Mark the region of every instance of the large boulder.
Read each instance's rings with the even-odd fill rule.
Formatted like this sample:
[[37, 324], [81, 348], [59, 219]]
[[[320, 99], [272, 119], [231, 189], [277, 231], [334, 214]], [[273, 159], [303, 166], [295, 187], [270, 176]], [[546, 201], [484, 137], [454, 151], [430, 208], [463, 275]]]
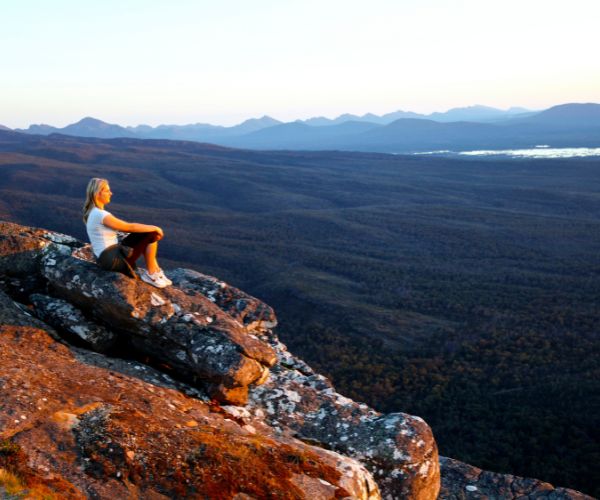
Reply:
[[120, 274], [103, 271], [96, 265], [72, 255], [72, 247], [57, 244], [47, 245], [40, 261], [41, 273], [47, 280], [52, 293], [77, 307], [100, 323], [128, 338], [138, 353], [148, 355], [164, 363], [181, 376], [204, 384], [212, 396], [223, 402], [242, 404], [246, 402], [248, 385], [264, 382], [268, 375], [268, 368], [276, 362], [276, 356], [271, 346], [247, 331], [241, 323], [231, 317], [202, 295], [192, 296], [175, 287], [157, 289], [139, 280], [134, 280]]
[[[149, 356], [181, 376], [203, 385], [212, 397], [222, 402], [243, 404], [247, 401], [248, 385], [264, 383], [269, 373], [268, 368], [276, 362], [276, 356], [272, 348], [253, 334], [254, 329], [274, 323], [274, 313], [265, 305], [264, 311], [252, 310], [253, 299], [246, 294], [244, 306], [238, 299], [234, 314], [226, 314], [209, 298], [192, 290], [200, 284], [196, 277], [185, 292], [175, 287], [159, 290], [139, 280], [132, 280], [120, 274], [103, 271], [92, 260], [88, 246], [68, 235], [6, 223], [0, 223], [0, 272], [6, 276], [0, 286], [9, 291], [16, 289], [20, 300], [30, 297], [39, 316], [49, 321], [61, 332], [76, 333], [98, 351], [105, 351], [115, 342], [115, 334], [130, 341], [137, 354]], [[64, 301], [59, 303], [35, 293], [50, 291], [50, 295]], [[83, 321], [78, 329], [76, 323], [77, 316]]]
[[206, 297], [231, 317], [242, 323], [247, 330], [253, 332], [261, 332], [274, 328], [277, 324], [276, 316], [272, 308], [258, 299], [216, 278], [190, 269], [180, 268], [168, 272], [168, 277], [172, 280], [174, 285], [189, 295], [194, 296], [200, 295]]

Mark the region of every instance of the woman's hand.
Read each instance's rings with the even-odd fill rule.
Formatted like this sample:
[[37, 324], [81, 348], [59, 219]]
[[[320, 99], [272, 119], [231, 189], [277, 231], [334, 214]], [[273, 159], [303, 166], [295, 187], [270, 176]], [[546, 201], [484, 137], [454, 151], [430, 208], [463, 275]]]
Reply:
[[155, 225], [153, 231], [157, 232], [160, 236], [159, 240], [160, 239], [162, 239], [164, 235], [163, 231], [160, 227], [156, 226]]

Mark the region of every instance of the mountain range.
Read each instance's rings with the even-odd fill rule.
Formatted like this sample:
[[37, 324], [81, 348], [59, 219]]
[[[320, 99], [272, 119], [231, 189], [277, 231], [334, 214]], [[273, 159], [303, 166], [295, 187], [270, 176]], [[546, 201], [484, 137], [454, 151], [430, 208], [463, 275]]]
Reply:
[[249, 149], [343, 150], [394, 153], [407, 153], [438, 150], [492, 149], [533, 147], [542, 144], [557, 147], [600, 147], [600, 103], [573, 103], [555, 106], [543, 111], [533, 112], [520, 108], [511, 108], [505, 111], [483, 106], [476, 106], [452, 109], [444, 113], [433, 113], [428, 115], [399, 111], [379, 116], [370, 113], [362, 116], [345, 114], [333, 119], [319, 117], [283, 123], [268, 116], [250, 119], [231, 127], [218, 126], [202, 123], [186, 125], [170, 125], [125, 127], [88, 117], [62, 128], [41, 124], [14, 131], [31, 134], [46, 135], [56, 133], [81, 137], [159, 139], [180, 140], [212, 143], [224, 146]]

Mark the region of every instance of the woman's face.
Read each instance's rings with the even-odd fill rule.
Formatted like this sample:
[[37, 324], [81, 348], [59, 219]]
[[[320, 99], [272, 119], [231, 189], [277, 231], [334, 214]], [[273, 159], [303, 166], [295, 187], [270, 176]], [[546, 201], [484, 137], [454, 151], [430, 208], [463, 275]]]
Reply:
[[103, 183], [96, 197], [97, 202], [98, 202], [104, 205], [109, 204], [111, 199], [112, 193], [110, 187], [108, 183]]

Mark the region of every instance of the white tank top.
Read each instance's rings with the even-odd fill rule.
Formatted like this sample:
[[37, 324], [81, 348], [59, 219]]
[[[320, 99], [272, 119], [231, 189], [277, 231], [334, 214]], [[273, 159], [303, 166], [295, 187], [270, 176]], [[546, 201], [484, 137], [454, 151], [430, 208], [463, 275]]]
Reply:
[[105, 226], [102, 222], [107, 215], [112, 215], [108, 211], [94, 207], [90, 212], [87, 221], [86, 227], [87, 233], [91, 243], [93, 251], [96, 257], [99, 257], [102, 252], [108, 247], [118, 243], [117, 235], [117, 231]]

